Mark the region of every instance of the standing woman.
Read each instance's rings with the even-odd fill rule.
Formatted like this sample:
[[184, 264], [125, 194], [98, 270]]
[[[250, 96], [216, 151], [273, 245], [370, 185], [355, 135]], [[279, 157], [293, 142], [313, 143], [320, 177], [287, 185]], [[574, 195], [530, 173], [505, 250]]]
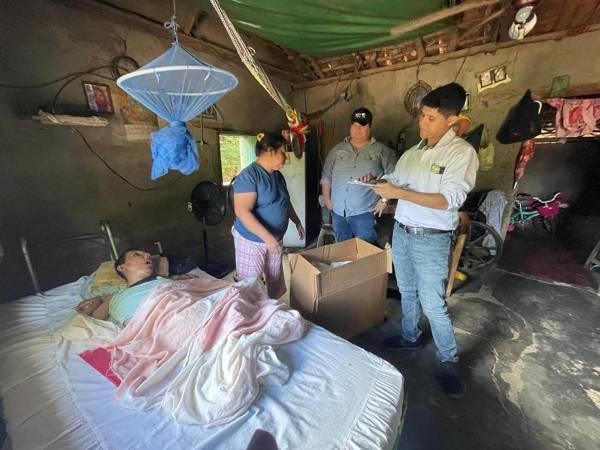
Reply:
[[279, 172], [286, 162], [285, 139], [279, 134], [264, 131], [258, 133], [255, 151], [257, 160], [241, 171], [233, 182], [235, 220], [232, 232], [234, 239], [237, 275], [240, 280], [249, 277], [259, 277], [264, 273], [269, 297], [279, 299], [286, 291], [282, 265], [282, 238], [287, 230], [290, 219], [295, 223], [300, 239], [304, 238], [304, 229], [291, 203], [284, 176]]

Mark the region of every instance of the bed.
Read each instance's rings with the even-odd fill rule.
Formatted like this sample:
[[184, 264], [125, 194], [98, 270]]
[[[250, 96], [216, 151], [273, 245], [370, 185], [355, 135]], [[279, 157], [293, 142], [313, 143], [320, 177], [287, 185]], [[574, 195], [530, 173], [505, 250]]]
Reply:
[[[1, 305], [0, 314], [3, 324], [0, 334], [0, 387], [2, 395], [2, 409], [8, 435], [2, 449], [132, 449], [145, 448], [168, 449], [245, 449], [258, 428], [271, 433], [279, 449], [396, 449], [404, 414], [404, 387], [402, 375], [389, 363], [313, 324], [303, 339], [277, 348], [277, 355], [291, 367], [291, 377], [284, 386], [266, 386], [258, 398], [242, 416], [222, 426], [180, 425], [160, 409], [142, 412], [121, 408], [113, 398], [115, 386], [81, 359], [77, 354], [89, 348], [89, 343], [79, 338], [73, 340], [73, 326], [81, 328], [81, 321], [74, 320], [74, 307], [81, 299], [81, 293], [86, 280], [85, 276], [72, 283]], [[110, 326], [94, 321], [83, 326], [92, 332], [111, 334]], [[197, 276], [211, 276], [197, 270]]]

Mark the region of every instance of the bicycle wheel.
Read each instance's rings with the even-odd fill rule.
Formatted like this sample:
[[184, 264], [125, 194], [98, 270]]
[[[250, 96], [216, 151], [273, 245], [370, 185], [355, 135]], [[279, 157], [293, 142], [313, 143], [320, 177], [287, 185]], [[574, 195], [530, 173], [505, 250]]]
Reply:
[[503, 247], [503, 241], [499, 234], [490, 226], [481, 222], [469, 222], [469, 227], [467, 239], [460, 258], [458, 270], [464, 272], [471, 273], [498, 262], [501, 256]]

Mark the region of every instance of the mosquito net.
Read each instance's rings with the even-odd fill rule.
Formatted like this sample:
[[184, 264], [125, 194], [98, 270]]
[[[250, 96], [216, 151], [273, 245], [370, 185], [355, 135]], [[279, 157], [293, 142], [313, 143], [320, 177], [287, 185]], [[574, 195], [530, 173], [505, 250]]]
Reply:
[[147, 108], [169, 122], [168, 126], [152, 134], [152, 148], [153, 164], [151, 178], [155, 179], [167, 173], [169, 169], [176, 169], [186, 175], [198, 169], [198, 156], [196, 143], [184, 124], [212, 105], [228, 92], [235, 88], [238, 82], [233, 74], [210, 65], [190, 53], [175, 42], [167, 51], [136, 71], [124, 75], [117, 80], [118, 86]]

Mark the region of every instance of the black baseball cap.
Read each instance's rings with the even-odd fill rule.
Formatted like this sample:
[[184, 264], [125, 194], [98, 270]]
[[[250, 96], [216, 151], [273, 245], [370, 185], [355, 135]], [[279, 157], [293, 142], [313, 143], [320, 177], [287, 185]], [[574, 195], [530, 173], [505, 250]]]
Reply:
[[366, 108], [362, 107], [357, 109], [352, 113], [351, 118], [351, 123], [356, 122], [363, 126], [367, 125], [371, 126], [373, 117], [372, 113]]

